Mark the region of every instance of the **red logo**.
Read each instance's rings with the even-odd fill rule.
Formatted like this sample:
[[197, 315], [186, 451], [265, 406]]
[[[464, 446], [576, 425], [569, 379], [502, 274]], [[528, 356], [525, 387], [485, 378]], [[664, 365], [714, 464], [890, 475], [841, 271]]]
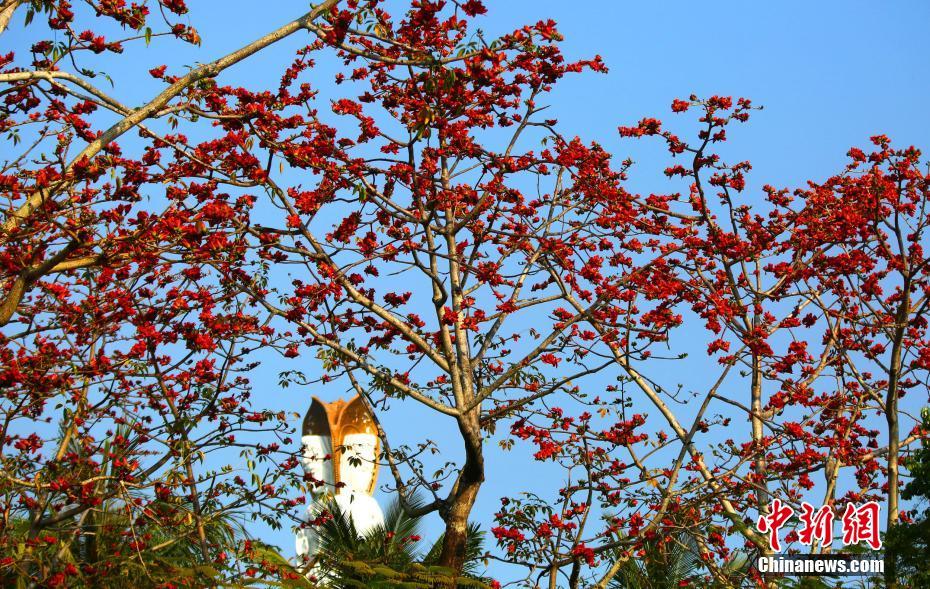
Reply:
[[[879, 517], [880, 507], [878, 503], [871, 501], [859, 506], [851, 503], [847, 505], [841, 519], [842, 529], [842, 541], [845, 546], [854, 545], [864, 541], [873, 549], [878, 551], [882, 546], [879, 527]], [[824, 505], [818, 508], [806, 502], [802, 502], [801, 524], [798, 533], [799, 541], [805, 545], [812, 545], [816, 541], [822, 546], [829, 546], [833, 541], [833, 530], [835, 515], [832, 506]], [[769, 536], [769, 544], [772, 551], [779, 552], [781, 548], [779, 533], [795, 513], [795, 509], [776, 498], [771, 504], [769, 513], [761, 515], [756, 526], [759, 532]]]
[[882, 545], [879, 533], [879, 515], [880, 507], [876, 502], [872, 501], [856, 508], [853, 504], [848, 504], [842, 516], [843, 534], [843, 545], [857, 544], [864, 541], [872, 548], [876, 550], [880, 549]]

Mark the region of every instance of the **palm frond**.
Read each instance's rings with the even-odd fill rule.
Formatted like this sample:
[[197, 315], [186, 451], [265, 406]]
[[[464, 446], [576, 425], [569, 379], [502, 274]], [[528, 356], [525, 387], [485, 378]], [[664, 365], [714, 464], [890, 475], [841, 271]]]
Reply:
[[[641, 544], [641, 553], [635, 558], [628, 558], [622, 565], [609, 586], [613, 589], [677, 589], [681, 587], [681, 583], [697, 577], [701, 571], [701, 562], [699, 550], [694, 537], [687, 533], [682, 532], [669, 537], [646, 540]], [[624, 558], [619, 550], [615, 552], [615, 558]]]
[[[461, 576], [456, 576], [454, 571], [438, 566], [443, 537], [439, 538], [424, 555], [420, 553], [418, 540], [422, 517], [411, 517], [400, 501], [395, 500], [387, 508], [383, 525], [376, 527], [363, 536], [359, 534], [350, 517], [334, 502], [328, 502], [324, 508], [330, 517], [315, 530], [319, 537], [320, 547], [316, 555], [317, 567], [313, 574], [321, 579], [320, 586], [326, 587], [407, 588], [445, 586], [451, 583], [463, 587], [488, 587], [478, 576], [480, 560], [483, 555], [484, 533], [477, 524], [470, 524], [467, 529], [465, 564]], [[423, 503], [415, 497], [407, 502], [407, 507], [415, 509]]]
[[[469, 522], [466, 531], [466, 538], [465, 557], [463, 569], [463, 573], [470, 575], [477, 574], [481, 560], [485, 553], [484, 547], [485, 533], [481, 530], [480, 525], [474, 522]], [[423, 563], [429, 565], [433, 565], [438, 564], [444, 538], [442, 533], [423, 558]]]

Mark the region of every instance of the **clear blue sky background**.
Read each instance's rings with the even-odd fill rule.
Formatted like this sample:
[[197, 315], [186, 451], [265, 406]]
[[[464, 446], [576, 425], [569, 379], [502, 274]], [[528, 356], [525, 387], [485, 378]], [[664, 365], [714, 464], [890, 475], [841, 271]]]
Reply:
[[[809, 179], [821, 179], [841, 169], [848, 147], [866, 144], [871, 134], [886, 133], [899, 143], [930, 147], [930, 3], [924, 1], [642, 2], [602, 1], [488, 0], [490, 11], [479, 23], [489, 37], [541, 19], [555, 19], [565, 37], [564, 50], [571, 59], [602, 55], [611, 73], [569, 77], [548, 100], [564, 131], [598, 141], [620, 157], [631, 155], [638, 161], [631, 180], [632, 188], [660, 192], [665, 156], [659, 148], [619, 141], [615, 128], [649, 115], [670, 119], [668, 105], [674, 97], [721, 94], [747, 97], [766, 108], [732, 135], [731, 153], [754, 163], [753, 183], [793, 187]], [[179, 49], [176, 44], [153, 43], [152, 49], [131, 49], [123, 56], [107, 60], [105, 68], [116, 82], [113, 94], [129, 105], [148, 100], [159, 87], [145, 72], [159, 63], [177, 64], [213, 60], [306, 11], [307, 3], [278, 0], [192, 1], [190, 20], [205, 39], [201, 48]], [[522, 454], [496, 457], [477, 509], [478, 519], [488, 522], [500, 495], [513, 492], [510, 483], [536, 477]], [[275, 82], [296, 48], [308, 41], [294, 38], [236, 67], [222, 79], [255, 87]], [[296, 367], [293, 363], [269, 357], [257, 381], [257, 400], [264, 405], [304, 412], [311, 391], [276, 389], [278, 371]], [[444, 433], [453, 423], [425, 422], [410, 412], [396, 411], [386, 417], [386, 428], [401, 435], [431, 432], [442, 442], [453, 439]], [[24, 50], [29, 35], [17, 27], [2, 38], [1, 50]], [[266, 540], [290, 550], [290, 531], [254, 530]], [[312, 391], [323, 396], [337, 396], [342, 391]], [[330, 66], [324, 64], [321, 75], [332, 76]], [[162, 46], [171, 48], [172, 53], [157, 53]]]

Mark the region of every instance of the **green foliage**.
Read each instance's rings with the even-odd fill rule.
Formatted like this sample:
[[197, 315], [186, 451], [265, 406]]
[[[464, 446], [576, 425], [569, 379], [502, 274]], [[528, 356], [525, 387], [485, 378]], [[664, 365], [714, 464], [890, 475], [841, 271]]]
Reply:
[[615, 577], [609, 585], [611, 589], [680, 589], [692, 580], [700, 577], [702, 565], [698, 548], [692, 536], [685, 533], [680, 533], [673, 536], [666, 541], [660, 538], [645, 541], [642, 546], [642, 552], [639, 557], [626, 560]]
[[[488, 583], [477, 575], [483, 551], [483, 533], [477, 524], [470, 524], [468, 528], [466, 559], [462, 575], [456, 576], [454, 571], [438, 565], [442, 536], [423, 554], [420, 550], [419, 533], [421, 518], [409, 516], [399, 501], [395, 500], [387, 509], [384, 525], [375, 528], [363, 536], [358, 533], [350, 516], [342, 511], [336, 503], [329, 503], [326, 509], [330, 516], [317, 530], [321, 542], [312, 576], [316, 577], [318, 586], [327, 588], [416, 589], [451, 588], [455, 587], [485, 589]], [[420, 502], [415, 499], [409, 502], [411, 508], [419, 508]]]
[[[474, 522], [469, 522], [466, 534], [465, 561], [463, 567], [463, 573], [468, 576], [477, 576], [479, 573], [479, 569], [484, 552], [483, 544], [484, 534], [480, 529], [480, 525]], [[438, 563], [445, 534], [441, 534], [423, 558], [423, 563], [427, 565], [435, 565]]]
[[[242, 524], [242, 515], [202, 496], [197, 510], [187, 495], [173, 495], [160, 498], [126, 487], [122, 497], [105, 499], [98, 505], [62, 519], [53, 525], [37, 529], [31, 520], [12, 517], [6, 527], [2, 545], [11, 548], [9, 556], [0, 553], [0, 587], [65, 586], [76, 589], [140, 587], [221, 587], [225, 588], [258, 587], [307, 588], [313, 587], [275, 548], [250, 539]], [[102, 477], [114, 476], [114, 447], [105, 441], [99, 454]], [[67, 447], [77, 455], [82, 449], [72, 437]], [[116, 436], [129, 437], [125, 425], [116, 430]], [[249, 569], [252, 575], [241, 575]]]
[[[2, 586], [16, 586], [21, 581], [44, 576], [41, 569], [73, 565], [73, 573], [68, 579], [68, 587], [137, 586], [158, 586], [172, 583], [184, 586], [204, 586], [216, 584], [224, 575], [223, 566], [204, 559], [199, 536], [193, 528], [169, 530], [159, 526], [143, 526], [129, 518], [126, 506], [117, 501], [110, 501], [86, 514], [81, 520], [82, 534], [76, 536], [70, 528], [59, 532], [45, 531], [36, 540], [31, 538], [29, 521], [17, 520], [11, 528], [13, 535], [19, 538], [18, 550], [20, 557], [18, 565], [6, 569], [0, 580]], [[203, 526], [210, 557], [214, 556], [219, 548], [233, 549], [243, 533], [237, 523], [222, 518], [208, 518]], [[189, 511], [189, 506], [173, 504], [160, 506], [167, 509]], [[152, 508], [159, 509], [156, 502]]]

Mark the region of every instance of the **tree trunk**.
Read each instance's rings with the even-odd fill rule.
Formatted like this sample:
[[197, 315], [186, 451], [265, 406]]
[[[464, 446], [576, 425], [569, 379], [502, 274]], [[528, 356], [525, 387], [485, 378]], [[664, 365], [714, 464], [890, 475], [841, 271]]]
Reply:
[[751, 407], [752, 412], [751, 419], [752, 437], [755, 449], [755, 472], [758, 479], [755, 490], [758, 500], [758, 509], [760, 516], [769, 514], [770, 495], [767, 481], [768, 473], [767, 450], [763, 442], [765, 434], [764, 429], [762, 387], [762, 369], [760, 355], [753, 353], [752, 358]]
[[460, 418], [459, 425], [465, 444], [465, 463], [448, 500], [448, 508], [444, 518], [446, 525], [439, 562], [440, 566], [447, 567], [460, 573], [465, 563], [468, 520], [484, 478], [484, 467], [480, 429], [477, 414]]
[[[903, 329], [900, 337], [896, 338], [892, 352], [891, 371], [886, 399], [886, 418], [889, 439], [887, 464], [888, 478], [888, 496], [886, 533], [897, 523], [899, 510], [898, 500], [899, 468], [898, 462], [900, 449], [899, 443], [898, 403], [901, 354], [901, 345], [900, 341], [903, 337]], [[891, 548], [886, 548], [885, 561], [885, 576], [887, 589], [897, 589], [896, 553]]]
[[7, 1], [0, 3], [0, 34], [2, 34], [7, 28], [16, 10], [23, 2], [23, 0], [7, 0]]

